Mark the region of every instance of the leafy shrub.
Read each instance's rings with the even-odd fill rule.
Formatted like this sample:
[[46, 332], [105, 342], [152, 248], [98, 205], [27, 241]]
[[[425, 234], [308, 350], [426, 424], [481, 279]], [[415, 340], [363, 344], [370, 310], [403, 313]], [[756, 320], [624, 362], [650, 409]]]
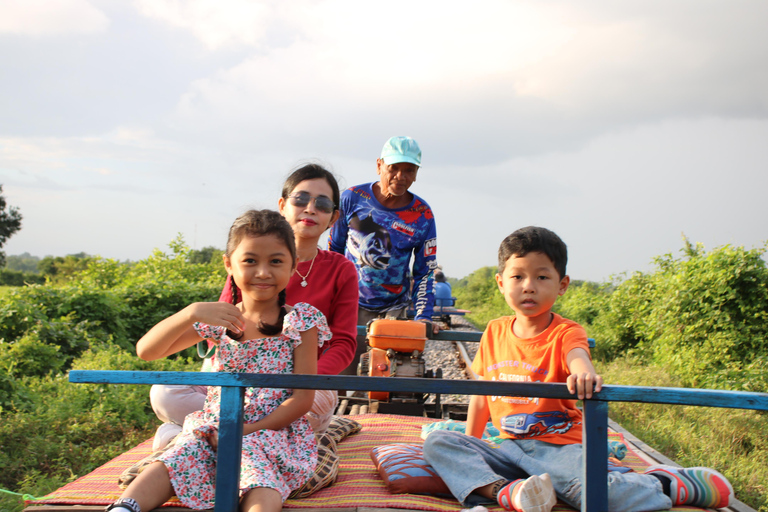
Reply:
[[45, 277], [34, 273], [14, 270], [5, 268], [1, 268], [0, 271], [0, 285], [11, 286], [24, 286], [28, 284], [40, 284], [45, 283]]
[[[768, 271], [762, 256], [764, 249], [748, 249], [725, 246], [706, 253], [702, 246], [686, 243], [683, 258], [675, 259], [669, 254], [655, 259], [657, 270], [649, 274], [636, 273], [616, 287], [604, 309], [598, 315], [593, 324], [609, 339], [611, 357], [630, 351], [668, 368], [681, 378], [685, 386], [741, 388], [733, 379], [739, 372], [754, 371], [763, 391], [768, 378], [764, 372], [768, 350]], [[748, 374], [744, 374], [740, 380], [747, 381]], [[753, 387], [757, 381], [750, 379]]]
[[202, 283], [193, 283], [181, 281], [155, 282], [147, 282], [114, 290], [120, 297], [126, 308], [126, 314], [123, 320], [127, 337], [133, 343], [146, 333], [148, 329], [163, 319], [177, 312], [193, 302], [218, 300], [223, 284], [223, 278], [214, 284]]
[[5, 356], [0, 359], [0, 372], [4, 372], [10, 377], [33, 376], [42, 376], [58, 372], [63, 366], [65, 362], [58, 346], [46, 343], [40, 339], [39, 333], [32, 332], [23, 336], [4, 351]]
[[[159, 423], [151, 409], [148, 398], [149, 386], [106, 384], [71, 384], [64, 373], [41, 378], [25, 376], [14, 380], [15, 392], [26, 397], [21, 408], [3, 409], [0, 424], [0, 438], [3, 448], [0, 452], [0, 488], [13, 489], [26, 479], [33, 481], [42, 473], [53, 479], [54, 487], [34, 492], [48, 492], [73, 476], [85, 474], [122, 452], [149, 437]], [[88, 350], [72, 364], [74, 369], [105, 370], [122, 370], [195, 371], [199, 369], [199, 361], [181, 358], [147, 362], [112, 345], [105, 344]]]
[[478, 269], [468, 276], [456, 282], [453, 286], [453, 292], [457, 299], [457, 305], [464, 309], [472, 311], [466, 318], [479, 329], [483, 330], [489, 321], [498, 317], [514, 314], [507, 305], [499, 290], [495, 279], [496, 267], [489, 266]]

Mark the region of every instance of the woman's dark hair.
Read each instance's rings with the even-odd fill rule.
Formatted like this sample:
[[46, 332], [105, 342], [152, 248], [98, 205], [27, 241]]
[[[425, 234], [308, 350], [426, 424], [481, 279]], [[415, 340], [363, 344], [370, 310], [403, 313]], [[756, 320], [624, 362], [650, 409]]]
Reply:
[[326, 180], [332, 190], [332, 199], [334, 203], [334, 211], [339, 210], [340, 200], [340, 192], [338, 184], [334, 174], [318, 164], [312, 163], [304, 165], [292, 172], [285, 181], [282, 191], [282, 198], [287, 200], [288, 197], [301, 182], [314, 179], [322, 179]]
[[[288, 249], [292, 259], [292, 266], [296, 265], [297, 257], [293, 230], [288, 222], [277, 212], [270, 210], [250, 210], [236, 219], [230, 229], [226, 247], [226, 256], [230, 257], [246, 235], [255, 237], [272, 235], [283, 241]], [[278, 295], [278, 303], [280, 311], [276, 324], [267, 324], [260, 322], [258, 328], [261, 333], [267, 336], [273, 336], [282, 332], [283, 322], [285, 311], [286, 293], [284, 288]], [[237, 304], [239, 291], [233, 277], [231, 277], [232, 297], [233, 304]], [[239, 339], [243, 334], [236, 336], [229, 329], [226, 334], [234, 339]]]

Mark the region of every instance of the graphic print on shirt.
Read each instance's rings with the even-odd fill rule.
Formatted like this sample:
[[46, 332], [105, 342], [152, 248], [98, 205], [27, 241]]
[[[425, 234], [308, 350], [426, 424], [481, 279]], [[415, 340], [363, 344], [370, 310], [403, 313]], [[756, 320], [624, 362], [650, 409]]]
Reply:
[[392, 245], [390, 236], [387, 229], [375, 223], [371, 215], [362, 220], [355, 213], [351, 218], [349, 224], [350, 228], [348, 250], [362, 266], [367, 266], [377, 269], [386, 269], [389, 265]]
[[516, 438], [530, 438], [548, 434], [562, 434], [568, 431], [572, 428], [573, 424], [570, 417], [567, 413], [559, 411], [552, 411], [548, 412], [538, 412], [530, 414], [519, 414], [509, 415], [501, 418], [501, 424], [502, 430]]

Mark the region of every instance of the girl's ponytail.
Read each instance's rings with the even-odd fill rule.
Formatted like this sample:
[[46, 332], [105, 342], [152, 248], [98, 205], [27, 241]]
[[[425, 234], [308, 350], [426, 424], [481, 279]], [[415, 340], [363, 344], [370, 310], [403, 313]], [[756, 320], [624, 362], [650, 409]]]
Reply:
[[[238, 302], [238, 298], [239, 290], [234, 280], [234, 276], [230, 274], [230, 280], [231, 300], [232, 304], [236, 306]], [[235, 334], [232, 330], [227, 330], [226, 335], [235, 340], [239, 340], [243, 337], [244, 333], [242, 330], [239, 334]]]
[[285, 307], [286, 299], [286, 291], [284, 288], [278, 296], [279, 315], [276, 324], [265, 324], [262, 320], [260, 323], [258, 328], [261, 333], [267, 336], [274, 336], [282, 332], [284, 318], [286, 311]]

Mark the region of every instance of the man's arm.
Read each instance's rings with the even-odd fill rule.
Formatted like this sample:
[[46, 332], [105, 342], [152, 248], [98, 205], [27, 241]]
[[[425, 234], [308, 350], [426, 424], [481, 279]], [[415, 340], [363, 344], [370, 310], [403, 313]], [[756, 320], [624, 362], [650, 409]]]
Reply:
[[349, 206], [348, 191], [344, 191], [341, 196], [340, 203], [340, 213], [339, 218], [332, 226], [328, 240], [328, 249], [334, 252], [344, 255], [345, 253], [349, 229], [347, 212], [350, 210]]
[[431, 321], [432, 319], [434, 304], [434, 299], [433, 272], [437, 265], [436, 258], [437, 249], [436, 242], [436, 226], [433, 217], [425, 221], [429, 223], [426, 238], [424, 242], [414, 250], [414, 254], [413, 275], [414, 283], [412, 298], [414, 306], [416, 320], [424, 320]]

